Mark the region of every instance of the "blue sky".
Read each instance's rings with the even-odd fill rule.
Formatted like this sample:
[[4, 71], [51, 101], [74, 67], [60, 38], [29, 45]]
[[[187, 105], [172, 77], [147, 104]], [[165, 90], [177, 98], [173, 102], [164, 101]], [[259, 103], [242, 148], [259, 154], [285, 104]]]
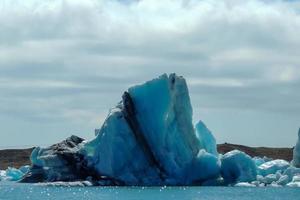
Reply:
[[92, 138], [94, 129], [100, 127], [108, 112], [120, 99], [122, 92], [129, 87], [165, 73], [175, 72], [187, 79], [194, 111], [194, 121], [203, 120], [215, 135], [218, 143], [229, 142], [257, 146], [292, 146], [296, 143], [297, 132], [300, 125], [300, 5], [299, 1], [217, 0], [150, 1], [84, 0], [12, 1], [0, 0], [0, 119], [1, 125], [0, 138], [0, 148], [12, 146], [35, 145], [48, 145], [59, 141], [73, 133], [88, 139]]

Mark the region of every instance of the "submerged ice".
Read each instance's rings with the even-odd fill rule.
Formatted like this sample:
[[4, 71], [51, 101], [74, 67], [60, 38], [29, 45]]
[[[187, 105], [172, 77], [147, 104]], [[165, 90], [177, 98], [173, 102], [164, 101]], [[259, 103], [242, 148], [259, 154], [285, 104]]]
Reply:
[[36, 148], [32, 153], [31, 157], [32, 165], [28, 173], [22, 178], [21, 182], [35, 182], [86, 181], [95, 185], [138, 185], [142, 186], [163, 185], [221, 185], [256, 186], [271, 185], [275, 186], [286, 185], [297, 186], [299, 173], [298, 167], [299, 155], [299, 145], [295, 148], [293, 166], [288, 162], [281, 160], [271, 161], [265, 158], [252, 158], [243, 152], [235, 150], [222, 155], [218, 155], [215, 137], [201, 120], [194, 126], [192, 122], [193, 111], [186, 82], [184, 78], [174, 74], [164, 75], [140, 85], [129, 88], [123, 95], [121, 100], [109, 113], [101, 128], [97, 129], [95, 138], [90, 141], [86, 141], [76, 136], [72, 136], [61, 142], [46, 148]]

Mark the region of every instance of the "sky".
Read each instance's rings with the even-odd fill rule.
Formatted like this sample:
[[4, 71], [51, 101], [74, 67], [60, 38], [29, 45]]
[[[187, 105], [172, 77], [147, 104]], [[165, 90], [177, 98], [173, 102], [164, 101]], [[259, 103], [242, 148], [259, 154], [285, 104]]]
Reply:
[[291, 147], [295, 145], [300, 124], [300, 7], [299, 1], [267, 0], [172, 0], [159, 1], [155, 0], [63, 0], [0, 0], [0, 148], [40, 145], [49, 145], [60, 141], [73, 134], [89, 139], [94, 138], [94, 129], [102, 126], [110, 108], [120, 101], [122, 93], [129, 87], [141, 83], [165, 73], [176, 73], [185, 77], [189, 88], [193, 109], [193, 119], [195, 124], [199, 119], [203, 121], [213, 133], [219, 143], [227, 142], [255, 146]]

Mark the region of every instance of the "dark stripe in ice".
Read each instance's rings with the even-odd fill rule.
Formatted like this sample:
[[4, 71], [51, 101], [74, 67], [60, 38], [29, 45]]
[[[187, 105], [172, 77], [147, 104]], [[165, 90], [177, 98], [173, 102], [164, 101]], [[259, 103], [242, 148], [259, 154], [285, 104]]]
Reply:
[[138, 144], [140, 144], [141, 147], [150, 164], [156, 168], [158, 169], [159, 175], [162, 180], [165, 180], [166, 176], [166, 172], [162, 165], [161, 164], [156, 158], [142, 131], [136, 118], [134, 104], [130, 95], [128, 92], [124, 92], [123, 97], [122, 95], [123, 103], [123, 107], [122, 111], [126, 120], [132, 131], [133, 132]]

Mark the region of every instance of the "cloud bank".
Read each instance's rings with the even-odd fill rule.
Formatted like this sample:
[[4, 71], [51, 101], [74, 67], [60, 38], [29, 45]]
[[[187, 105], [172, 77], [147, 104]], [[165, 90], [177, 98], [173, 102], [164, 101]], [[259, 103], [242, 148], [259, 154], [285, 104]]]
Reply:
[[88, 138], [93, 136], [93, 129], [100, 126], [106, 115], [109, 108], [118, 102], [123, 91], [128, 87], [164, 73], [175, 72], [186, 77], [189, 84], [194, 111], [194, 120], [203, 119], [214, 133], [219, 142], [235, 142], [252, 145], [289, 146], [295, 144], [300, 112], [300, 2], [294, 1], [248, 0], [244, 1], [230, 0], [221, 1], [213, 0], [152, 1], [148, 0], [133, 1], [109, 0], [98, 1], [94, 0], [79, 1], [79, 0], [12, 1], [0, 0], [0, 119], [3, 124], [0, 136], [5, 139], [1, 141], [0, 146], [53, 143], [73, 133]]

